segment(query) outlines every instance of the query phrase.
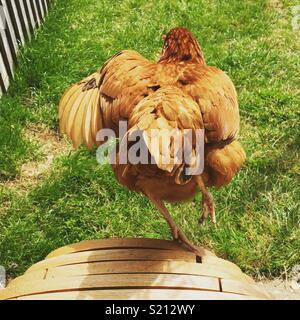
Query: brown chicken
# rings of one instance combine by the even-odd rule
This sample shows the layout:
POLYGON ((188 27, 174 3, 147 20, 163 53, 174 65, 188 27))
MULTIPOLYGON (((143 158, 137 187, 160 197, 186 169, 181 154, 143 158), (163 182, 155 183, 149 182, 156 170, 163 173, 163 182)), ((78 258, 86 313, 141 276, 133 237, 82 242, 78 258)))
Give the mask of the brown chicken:
MULTIPOLYGON (((240 122, 236 90, 230 78, 221 70, 207 65, 200 46, 190 31, 184 28, 174 28, 165 36, 162 52, 158 62, 149 61, 138 53, 130 50, 121 51, 108 60, 100 70, 68 89, 60 101, 59 109, 60 129, 62 133, 66 133, 76 147, 83 143, 91 150, 94 144, 98 145, 97 132, 103 128, 110 128, 119 135, 119 120, 128 121, 128 135, 137 130, 141 130, 150 156, 155 161, 151 164, 133 163, 121 164, 118 160, 122 151, 122 140, 119 144, 117 162, 113 167, 116 177, 120 183, 133 191, 140 192, 147 196, 162 214, 170 226, 174 240, 178 240, 191 250, 197 253, 197 248, 191 243, 173 219, 165 206, 164 201, 171 202, 186 201, 193 198, 198 187, 202 194, 202 215, 198 222, 202 222, 211 215, 212 223, 216 222, 213 198, 207 188, 212 186, 219 187, 228 184, 241 167, 245 161, 245 153, 237 138, 240 122), (151 129, 166 129, 170 130, 175 128, 179 130, 190 129, 194 132, 198 129, 205 129, 204 171, 197 175, 186 175, 187 162, 177 163, 172 155, 170 162, 166 164, 162 159, 167 156, 170 149, 165 150, 150 132, 151 129), (158 144, 158 149, 152 146, 158 144)), ((194 137, 190 142, 192 146, 192 158, 197 161, 194 137)), ((171 141, 169 145, 171 149, 175 143, 171 141)))

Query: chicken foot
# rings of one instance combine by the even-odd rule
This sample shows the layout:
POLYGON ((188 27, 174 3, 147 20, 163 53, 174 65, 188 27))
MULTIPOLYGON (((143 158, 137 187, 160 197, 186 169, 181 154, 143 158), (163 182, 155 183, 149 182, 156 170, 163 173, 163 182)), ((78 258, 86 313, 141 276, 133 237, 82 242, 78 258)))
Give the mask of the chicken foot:
POLYGON ((213 224, 216 224, 216 217, 215 213, 214 202, 212 194, 208 191, 203 180, 201 176, 195 176, 195 180, 200 189, 200 190, 202 194, 202 216, 198 219, 199 224, 203 224, 208 217, 209 215, 213 224))
POLYGON ((171 230, 173 239, 174 240, 182 244, 190 251, 196 254, 197 255, 203 255, 203 253, 200 248, 199 248, 191 243, 186 236, 179 226, 176 223, 169 212, 162 200, 156 198, 149 194, 146 194, 147 196, 150 200, 160 212, 163 216, 167 222, 171 230))

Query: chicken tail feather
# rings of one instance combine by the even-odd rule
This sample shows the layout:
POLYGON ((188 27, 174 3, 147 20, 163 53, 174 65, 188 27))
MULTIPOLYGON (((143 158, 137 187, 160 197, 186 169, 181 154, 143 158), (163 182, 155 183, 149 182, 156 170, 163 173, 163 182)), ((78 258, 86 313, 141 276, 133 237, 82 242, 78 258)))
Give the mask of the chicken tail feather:
POLYGON ((96 137, 97 133, 103 126, 103 124, 99 102, 99 89, 101 77, 100 73, 96 72, 85 79, 69 88, 60 100, 59 109, 59 117, 60 131, 62 134, 66 133, 68 137, 72 142, 75 149, 82 143, 84 143, 88 149, 91 149, 96 142, 96 137))

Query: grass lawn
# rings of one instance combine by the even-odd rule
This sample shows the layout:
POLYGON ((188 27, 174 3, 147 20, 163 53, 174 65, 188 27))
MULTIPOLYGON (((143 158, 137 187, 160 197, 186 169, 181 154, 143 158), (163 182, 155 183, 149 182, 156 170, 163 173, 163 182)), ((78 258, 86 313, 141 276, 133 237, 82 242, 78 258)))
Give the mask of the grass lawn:
POLYGON ((161 35, 173 26, 186 26, 195 34, 203 48, 208 63, 219 67, 230 75, 238 89, 242 122, 241 139, 248 156, 247 164, 229 186, 213 192, 216 201, 218 224, 215 228, 209 223, 200 227, 197 223, 201 205, 200 195, 191 203, 169 206, 173 215, 192 241, 214 250, 217 254, 234 262, 250 275, 274 277, 281 275, 300 263, 299 166, 299 83, 300 58, 299 41, 300 31, 292 31, 291 7, 300 1, 229 0, 171 1, 126 0, 122 1, 69 0, 55 2, 45 24, 35 35, 33 41, 20 52, 16 78, 7 94, 0 101, 0 264, 6 267, 10 277, 16 276, 57 247, 86 239, 117 237, 149 237, 170 239, 169 227, 144 196, 131 193, 118 185, 110 167, 97 165, 95 151, 89 152, 83 148, 73 151, 64 140, 58 141, 57 103, 65 88, 94 71, 108 58, 120 49, 133 48, 152 60, 157 58, 162 44, 161 35), (23 178, 29 165, 32 173, 23 178))

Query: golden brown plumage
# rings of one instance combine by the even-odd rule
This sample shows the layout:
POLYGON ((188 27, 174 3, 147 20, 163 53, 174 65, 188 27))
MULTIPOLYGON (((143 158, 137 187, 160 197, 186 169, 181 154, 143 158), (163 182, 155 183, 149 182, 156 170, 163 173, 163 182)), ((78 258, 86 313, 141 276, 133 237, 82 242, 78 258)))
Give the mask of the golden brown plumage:
MULTIPOLYGON (((245 153, 237 138, 239 130, 239 111, 235 87, 229 77, 222 71, 217 68, 206 65, 201 48, 191 32, 184 28, 174 28, 166 36, 161 56, 158 62, 149 61, 135 51, 127 50, 119 52, 106 62, 100 70, 68 89, 62 98, 59 107, 60 128, 62 133, 66 133, 76 147, 83 142, 89 149, 97 143, 96 134, 102 128, 112 128, 118 136, 118 122, 125 119, 129 123, 127 137, 139 130, 143 132, 143 138, 150 158, 155 159, 153 164, 122 164, 118 163, 112 166, 119 182, 131 190, 144 193, 156 206, 166 219, 172 231, 173 238, 181 241, 192 250, 196 250, 173 220, 162 201, 185 201, 194 197, 198 186, 203 194, 203 214, 200 220, 203 221, 209 214, 215 223, 214 200, 205 187, 212 186, 220 187, 230 182, 245 161, 245 153), (195 129, 205 129, 204 173, 196 176, 185 176, 184 169, 187 165, 184 161, 179 165, 170 150, 174 149, 174 141, 170 143, 169 148, 164 148, 157 136, 151 136, 151 129, 165 129, 171 131, 175 129, 192 129, 194 135, 195 129), (170 162, 163 161, 171 155, 170 162)), ((194 139, 188 142, 192 145, 191 158, 197 162, 194 139)), ((123 151, 121 141, 118 151, 123 151)))

